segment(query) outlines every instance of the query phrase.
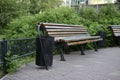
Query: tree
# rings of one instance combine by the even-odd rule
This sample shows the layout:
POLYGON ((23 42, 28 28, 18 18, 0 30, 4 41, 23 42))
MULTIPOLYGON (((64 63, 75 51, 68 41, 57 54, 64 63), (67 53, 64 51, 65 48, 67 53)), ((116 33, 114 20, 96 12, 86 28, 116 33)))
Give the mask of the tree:
POLYGON ((33 15, 38 13, 42 11, 48 10, 48 9, 50 10, 51 8, 55 8, 59 6, 61 4, 61 0, 0 0, 0 28, 6 28, 7 25, 11 20, 21 16, 30 15, 32 14, 33 15))
POLYGON ((31 5, 30 8, 30 12, 31 14, 35 14, 43 11, 53 9, 51 8, 59 7, 62 1, 63 0, 30 0, 31 5))
POLYGON ((7 22, 8 23, 13 19, 20 16, 20 15, 24 15, 27 13, 23 11, 26 11, 26 5, 23 4, 25 3, 21 2, 26 0, 21 0, 23 1, 19 0, 0 0, 0 26, 1 28, 5 28, 7 26, 7 22))

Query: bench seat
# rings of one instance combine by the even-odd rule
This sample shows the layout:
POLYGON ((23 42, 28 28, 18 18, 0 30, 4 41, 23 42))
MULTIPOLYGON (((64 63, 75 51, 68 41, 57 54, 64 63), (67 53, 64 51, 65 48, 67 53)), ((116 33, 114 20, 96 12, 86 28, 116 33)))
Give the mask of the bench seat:
POLYGON ((75 36, 63 37, 55 37, 55 43, 57 41, 61 41, 69 43, 68 44, 68 45, 72 45, 81 44, 93 42, 102 40, 103 39, 99 37, 101 36, 85 36, 77 35, 73 35, 75 36), (75 42, 76 40, 76 44, 75 42))
POLYGON ((110 25, 109 28, 112 32, 112 35, 115 42, 120 46, 120 25, 110 25))

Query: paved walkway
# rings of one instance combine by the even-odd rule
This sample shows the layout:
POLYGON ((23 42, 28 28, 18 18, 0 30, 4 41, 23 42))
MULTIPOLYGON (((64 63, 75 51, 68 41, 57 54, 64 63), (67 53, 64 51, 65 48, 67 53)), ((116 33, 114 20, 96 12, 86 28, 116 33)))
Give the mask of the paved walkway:
POLYGON ((59 56, 54 56, 54 62, 52 67, 48 70, 43 69, 39 69, 39 67, 34 64, 36 63, 33 62, 23 67, 18 71, 14 74, 10 75, 8 75, 2 80, 120 80, 120 48, 116 47, 113 48, 99 49, 98 53, 92 50, 87 50, 85 51, 86 55, 79 55, 80 53, 79 51, 75 52, 73 52, 69 55, 65 55, 65 57, 67 61, 63 62, 64 61, 59 61, 59 56))

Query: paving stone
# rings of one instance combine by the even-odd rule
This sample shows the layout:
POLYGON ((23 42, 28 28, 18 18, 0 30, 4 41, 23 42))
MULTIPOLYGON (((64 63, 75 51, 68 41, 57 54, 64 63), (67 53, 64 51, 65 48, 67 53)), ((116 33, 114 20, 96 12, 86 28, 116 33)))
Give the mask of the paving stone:
POLYGON ((20 68, 16 73, 12 74, 8 74, 3 80, 120 80, 120 48, 118 47, 111 47, 113 48, 108 48, 100 49, 96 52, 93 50, 87 50, 85 51, 86 55, 80 55, 80 51, 72 52, 68 55, 65 55, 65 57, 67 61, 59 61, 60 59, 59 55, 54 56, 53 65, 49 70, 41 69, 39 69, 39 67, 35 65, 35 62, 30 63, 27 65, 20 68))

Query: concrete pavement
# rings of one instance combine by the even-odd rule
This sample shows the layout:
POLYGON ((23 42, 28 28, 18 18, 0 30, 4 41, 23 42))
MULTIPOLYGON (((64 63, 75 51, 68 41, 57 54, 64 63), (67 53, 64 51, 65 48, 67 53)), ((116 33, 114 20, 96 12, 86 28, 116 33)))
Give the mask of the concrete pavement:
POLYGON ((99 49, 98 53, 93 50, 87 50, 85 51, 86 55, 80 55, 80 51, 72 52, 68 55, 65 55, 65 57, 67 61, 59 61, 59 55, 54 56, 53 65, 49 70, 41 69, 37 66, 36 67, 35 62, 29 63, 29 64, 24 66, 19 69, 16 73, 7 75, 3 80, 120 80, 120 48, 118 47, 111 47, 113 48, 109 48, 99 49))

